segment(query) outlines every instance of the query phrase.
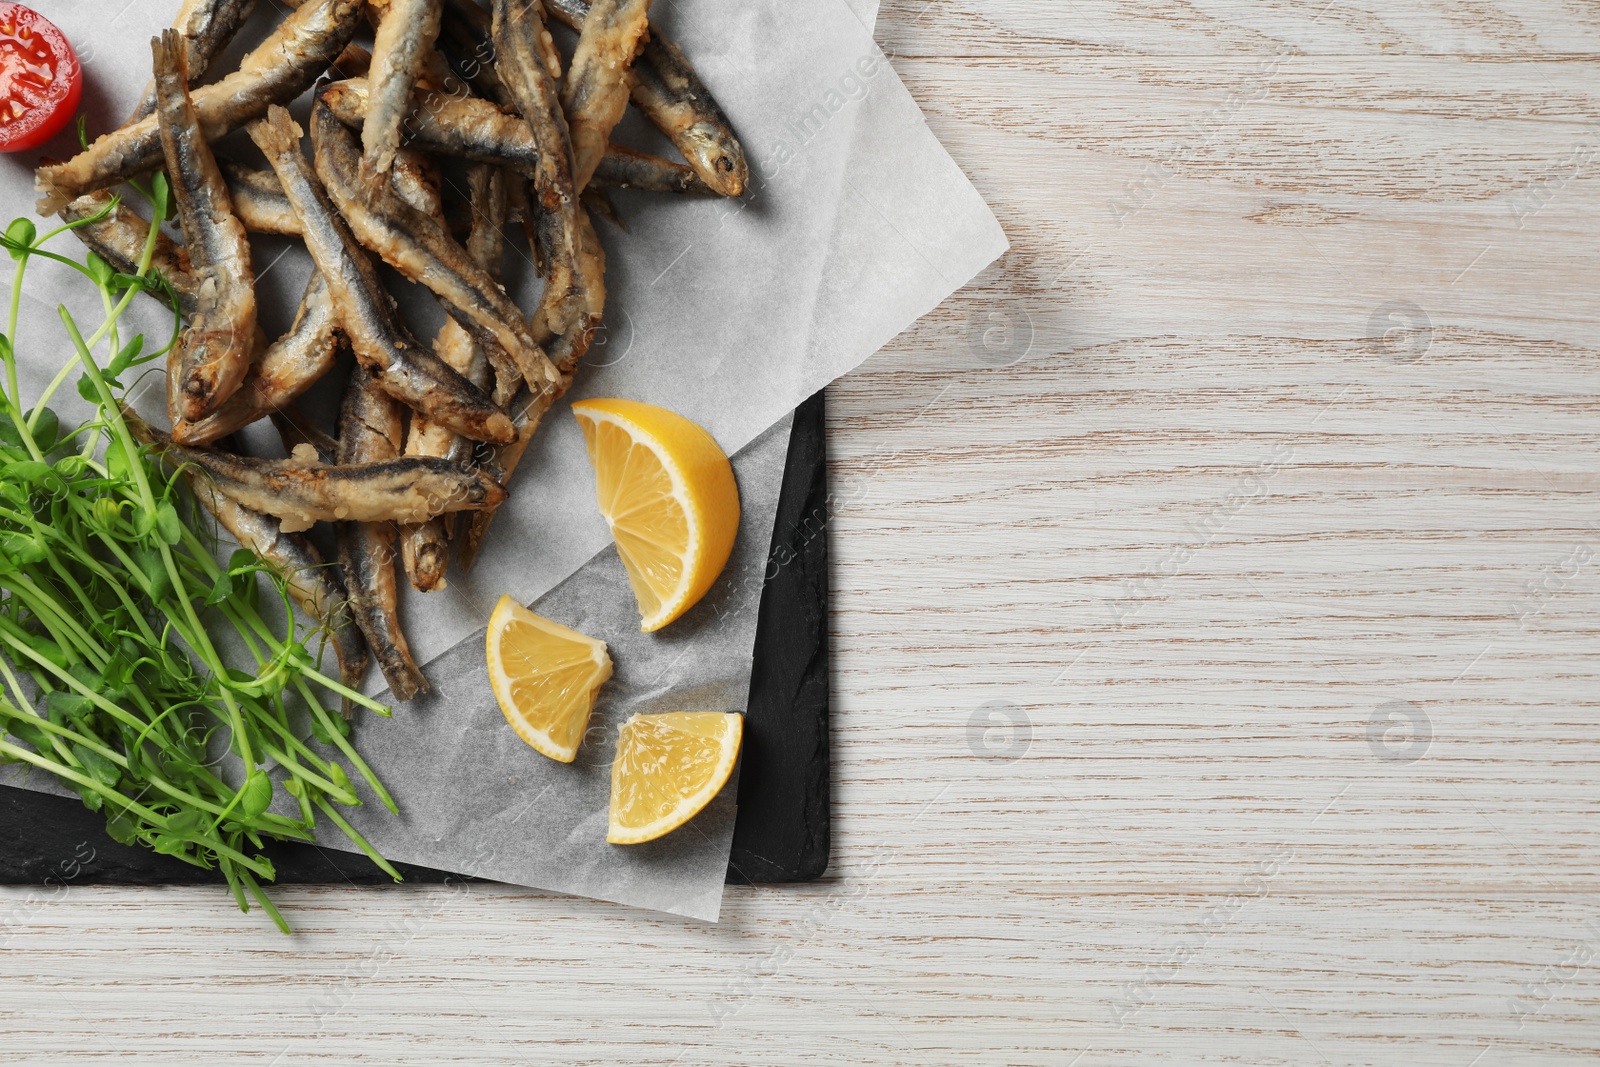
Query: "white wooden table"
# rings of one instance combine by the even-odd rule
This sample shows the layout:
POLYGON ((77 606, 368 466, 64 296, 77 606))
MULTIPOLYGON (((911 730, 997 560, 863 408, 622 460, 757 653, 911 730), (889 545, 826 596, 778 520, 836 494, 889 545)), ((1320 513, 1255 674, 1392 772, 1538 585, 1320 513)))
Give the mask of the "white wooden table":
POLYGON ((1003 263, 833 390, 837 836, 830 875, 809 888, 732 889, 716 927, 513 889, 281 889, 276 896, 302 932, 290 942, 212 889, 73 889, 49 902, 7 889, 0 902, 15 917, 0 965, 0 1063, 941 1064, 1399 1064, 1449 1067, 1592 1062, 1600 1050, 1600 649, 1600 296, 1600 8, 1583 0, 889 0, 878 32, 942 138, 999 213, 1016 247, 1003 263))

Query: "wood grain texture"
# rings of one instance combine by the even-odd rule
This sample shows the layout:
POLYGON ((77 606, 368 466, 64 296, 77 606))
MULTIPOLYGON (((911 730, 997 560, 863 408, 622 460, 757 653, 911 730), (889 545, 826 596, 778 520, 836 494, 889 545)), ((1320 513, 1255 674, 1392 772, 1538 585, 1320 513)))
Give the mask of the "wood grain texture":
POLYGON ((1585 0, 889 0, 877 32, 938 133, 1002 218, 1014 252, 829 393, 834 460, 835 858, 825 882, 797 889, 731 889, 717 927, 512 889, 284 890, 278 896, 302 932, 288 942, 211 890, 0 892, 0 1063, 927 1064, 1577 1064, 1600 1055, 1600 785, 1600 458, 1600 9, 1585 0))

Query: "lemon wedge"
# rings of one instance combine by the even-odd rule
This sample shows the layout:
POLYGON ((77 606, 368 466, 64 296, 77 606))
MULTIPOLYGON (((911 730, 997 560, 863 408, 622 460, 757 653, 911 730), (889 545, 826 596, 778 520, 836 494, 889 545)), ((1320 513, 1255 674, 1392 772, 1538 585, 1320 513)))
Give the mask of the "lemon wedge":
POLYGON ((743 717, 738 713, 679 712, 666 714, 631 716, 621 728, 613 767, 607 841, 614 844, 636 844, 654 840, 685 824, 706 806, 726 784, 737 761, 742 735, 743 717))
POLYGON ((486 654, 492 689, 509 724, 526 743, 545 756, 567 764, 574 760, 601 686, 612 676, 613 666, 604 643, 539 616, 507 596, 502 596, 491 616, 486 639, 486 654))
POLYGON ((657 631, 685 613, 707 593, 728 561, 740 521, 739 493, 728 457, 704 429, 665 408, 628 400, 594 399, 573 404, 596 475, 599 506, 608 523, 638 603, 643 632, 657 631))

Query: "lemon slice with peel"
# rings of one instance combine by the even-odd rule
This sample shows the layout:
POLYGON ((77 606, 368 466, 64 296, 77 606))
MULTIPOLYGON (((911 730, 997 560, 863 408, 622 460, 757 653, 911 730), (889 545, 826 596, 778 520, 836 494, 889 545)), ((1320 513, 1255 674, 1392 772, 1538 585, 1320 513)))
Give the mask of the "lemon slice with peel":
POLYGON ((621 728, 613 767, 607 841, 614 844, 636 844, 654 840, 685 824, 706 806, 726 784, 737 761, 742 735, 743 716, 737 713, 679 712, 666 714, 631 716, 621 728))
POLYGON ((599 507, 609 525, 638 602, 643 632, 657 631, 690 609, 711 588, 730 556, 740 519, 739 494, 728 458, 712 437, 698 425, 662 407, 627 400, 594 399, 573 404, 596 473, 599 507))
POLYGON ((564 763, 573 762, 601 686, 612 676, 613 666, 603 642, 539 616, 507 596, 502 596, 490 618, 486 641, 486 655, 492 689, 509 724, 526 743, 545 756, 564 763))

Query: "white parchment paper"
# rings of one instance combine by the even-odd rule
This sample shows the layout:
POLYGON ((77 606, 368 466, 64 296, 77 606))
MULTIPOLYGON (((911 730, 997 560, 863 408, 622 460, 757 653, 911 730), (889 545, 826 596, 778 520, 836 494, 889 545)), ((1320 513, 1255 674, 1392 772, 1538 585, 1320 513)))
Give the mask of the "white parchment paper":
MULTIPOLYGON (((723 103, 751 156, 752 188, 740 202, 614 193, 629 233, 600 226, 609 257, 607 330, 571 395, 636 397, 674 409, 706 427, 734 458, 746 512, 734 561, 705 604, 661 635, 641 635, 626 582, 594 504, 592 476, 575 423, 560 405, 529 452, 476 570, 439 595, 409 597, 404 607, 412 646, 437 688, 436 696, 362 729, 361 747, 404 807, 400 821, 373 806, 359 813, 358 825, 387 856, 485 877, 715 920, 733 825, 732 788, 687 828, 643 849, 604 844, 605 792, 614 727, 635 710, 740 709, 748 686, 757 603, 787 442, 787 414, 805 397, 858 364, 1004 252, 1006 240, 992 214, 925 125, 919 110, 871 38, 872 0, 756 1, 734 8, 699 0, 658 1, 652 15, 680 43, 723 103), (482 625, 503 591, 557 620, 608 640, 618 669, 597 710, 592 742, 572 768, 534 754, 507 730, 482 677, 482 625)), ((106 129, 127 111, 148 77, 148 38, 169 23, 178 2, 132 3, 114 16, 101 5, 42 0, 33 5, 64 28, 84 58, 91 129, 106 129)), ((30 271, 20 335, 59 339, 56 303, 90 320, 96 304, 64 269, 42 263, 30 271)), ((284 325, 310 266, 294 243, 266 239, 256 249, 269 327, 284 325)), ((15 214, 32 214, 31 160, 0 157, 0 201, 15 214)), ((507 285, 530 307, 539 287, 525 258, 512 257, 507 285)), ((670 151, 653 131, 629 121, 617 136, 645 149, 670 151)), ((161 332, 161 315, 139 306, 126 331, 161 332)), ((58 341, 26 385, 35 391, 60 363, 58 341)), ((63 157, 73 150, 64 140, 46 150, 63 157)))

